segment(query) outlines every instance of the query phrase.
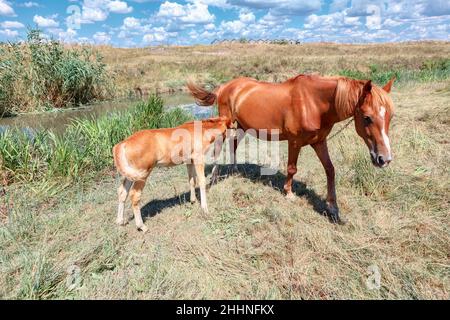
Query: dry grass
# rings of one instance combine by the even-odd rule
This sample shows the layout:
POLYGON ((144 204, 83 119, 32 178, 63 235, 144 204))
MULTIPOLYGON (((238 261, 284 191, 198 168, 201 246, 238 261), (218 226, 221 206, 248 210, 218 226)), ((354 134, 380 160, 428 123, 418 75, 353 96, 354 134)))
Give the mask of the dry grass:
POLYGON ((5 200, 8 223, 0 227, 0 298, 151 298, 300 299, 369 298, 448 299, 450 287, 449 175, 449 153, 448 138, 450 85, 448 81, 444 83, 409 85, 394 89, 393 98, 397 108, 391 131, 395 160, 387 170, 379 170, 372 167, 367 150, 351 126, 329 143, 337 171, 338 204, 348 223, 344 226, 332 225, 319 213, 326 188, 325 175, 311 148, 303 148, 295 186, 298 197, 294 202, 286 201, 280 190, 286 168, 283 160, 279 175, 260 179, 257 165, 241 166, 241 174, 222 180, 209 191, 210 216, 202 215, 199 206, 189 204, 187 193, 189 189, 184 167, 155 171, 147 185, 144 197, 146 224, 150 230, 147 234, 137 232, 132 221, 125 227, 115 226, 117 180, 108 171, 95 182, 69 186, 65 182, 9 187, 5 200), (381 274, 381 289, 369 290, 366 285, 369 265, 378 267, 381 274), (81 284, 71 291, 67 286, 67 269, 74 264, 81 269, 81 284))
POLYGON ((450 56, 450 42, 413 42, 409 43, 358 45, 323 44, 282 45, 266 44, 222 44, 206 46, 180 47, 153 47, 137 49, 120 49, 108 47, 98 47, 99 52, 105 57, 105 61, 116 75, 117 90, 123 94, 132 93, 135 87, 139 87, 148 92, 162 92, 182 90, 187 77, 191 77, 200 81, 215 85, 238 76, 248 76, 271 81, 281 81, 300 73, 317 72, 324 74, 335 74, 343 70, 358 70, 366 73, 373 64, 384 70, 418 70, 429 60, 446 59, 450 56))

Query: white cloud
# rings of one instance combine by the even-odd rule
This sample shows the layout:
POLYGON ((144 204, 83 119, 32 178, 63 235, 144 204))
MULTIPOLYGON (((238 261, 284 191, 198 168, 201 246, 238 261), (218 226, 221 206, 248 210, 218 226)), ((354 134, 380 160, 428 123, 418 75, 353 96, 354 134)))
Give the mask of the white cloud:
POLYGON ((46 28, 58 27, 59 25, 59 23, 52 18, 46 18, 39 15, 35 15, 33 19, 33 23, 34 22, 39 26, 37 27, 46 28))
POLYGON ((154 28, 148 33, 143 36, 143 43, 146 44, 160 44, 166 42, 169 38, 173 38, 177 36, 177 32, 168 32, 162 27, 158 27, 154 28))
POLYGON ((5 29, 15 29, 24 28, 25 26, 25 25, 17 21, 5 21, 0 23, 0 26, 5 29))
POLYGON ((15 13, 11 5, 8 1, 4 0, 0 0, 0 17, 1 15, 6 16, 15 16, 15 13))
POLYGON ((96 32, 93 36, 93 40, 98 44, 108 44, 111 40, 111 36, 108 34, 104 32, 96 32))
POLYGON ((19 34, 17 30, 3 29, 5 30, 0 30, 0 35, 2 35, 8 38, 13 38, 18 36, 19 34))
POLYGON ((175 2, 171 2, 167 1, 163 3, 162 3, 157 14, 158 17, 164 17, 171 18, 184 16, 186 13, 184 6, 175 2))
POLYGON ((322 2, 321 0, 229 0, 228 2, 233 5, 241 7, 245 7, 255 9, 269 9, 272 14, 277 16, 296 15, 302 15, 314 12, 320 10, 322 2))
POLYGON ((124 19, 123 23, 123 27, 127 29, 138 29, 141 27, 141 23, 139 19, 132 17, 128 17, 124 19))
POLYGON ((26 2, 20 5, 27 8, 37 7, 41 7, 40 6, 38 3, 34 2, 33 2, 29 1, 31 2, 26 2))
POLYGON ((241 33, 246 26, 243 22, 239 20, 234 20, 236 21, 230 21, 222 22, 220 26, 224 33, 232 33, 234 34, 241 33))
POLYGON ((127 2, 115 0, 114 1, 110 1, 107 5, 108 10, 113 13, 117 13, 124 14, 129 13, 133 11, 133 8, 128 6, 127 2))
POLYGON ((191 0, 191 3, 187 3, 186 5, 182 5, 175 2, 166 1, 162 3, 156 15, 156 17, 174 21, 177 23, 186 24, 207 24, 212 22, 215 20, 215 16, 209 12, 207 4, 203 3, 203 0, 191 0))
POLYGON ((239 14, 239 18, 241 22, 246 23, 251 23, 255 21, 255 14, 254 16, 253 12, 245 10, 241 10, 239 14))
POLYGON ((87 24, 97 22, 105 21, 108 17, 110 13, 123 14, 129 13, 133 11, 133 7, 128 6, 127 2, 123 1, 115 0, 84 0, 82 4, 81 11, 81 17, 71 22, 77 24, 87 24))

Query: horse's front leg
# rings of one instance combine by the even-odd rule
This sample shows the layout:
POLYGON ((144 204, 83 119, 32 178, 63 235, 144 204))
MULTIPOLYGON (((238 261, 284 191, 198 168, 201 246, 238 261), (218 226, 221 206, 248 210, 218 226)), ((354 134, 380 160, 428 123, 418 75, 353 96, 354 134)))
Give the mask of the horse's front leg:
POLYGON ((295 197, 292 191, 292 184, 294 175, 297 173, 297 163, 299 154, 301 147, 296 141, 289 141, 288 144, 288 160, 287 177, 285 182, 284 189, 286 193, 286 197, 289 199, 293 199, 295 197))
POLYGON ((339 210, 336 201, 335 178, 335 170, 329 155, 327 144, 326 140, 321 142, 314 144, 312 146, 321 162, 325 170, 327 178, 327 211, 329 215, 331 220, 336 223, 340 223, 339 210))

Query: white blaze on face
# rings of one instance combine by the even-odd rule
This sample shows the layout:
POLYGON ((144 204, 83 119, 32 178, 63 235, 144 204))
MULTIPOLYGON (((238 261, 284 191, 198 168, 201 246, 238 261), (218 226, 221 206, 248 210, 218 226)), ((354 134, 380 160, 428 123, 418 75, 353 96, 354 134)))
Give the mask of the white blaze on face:
POLYGON ((386 121, 385 123, 384 119, 385 120, 386 109, 385 107, 381 107, 379 112, 380 116, 383 120, 383 128, 381 130, 382 137, 384 144, 387 149, 388 153, 387 158, 388 156, 387 160, 390 161, 392 160, 390 144, 389 138, 386 133, 385 126, 386 121))

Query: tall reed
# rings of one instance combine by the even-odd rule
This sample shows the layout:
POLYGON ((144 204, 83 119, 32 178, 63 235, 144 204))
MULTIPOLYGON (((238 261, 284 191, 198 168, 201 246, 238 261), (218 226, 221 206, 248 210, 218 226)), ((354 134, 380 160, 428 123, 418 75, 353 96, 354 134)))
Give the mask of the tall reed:
POLYGON ((60 108, 82 104, 105 98, 111 95, 112 82, 111 77, 107 72, 101 56, 96 52, 86 47, 80 49, 72 48, 66 48, 61 42, 43 39, 40 31, 31 29, 28 33, 27 40, 22 44, 14 43, 0 46, 0 116, 6 113, 25 112, 54 108, 60 108))

